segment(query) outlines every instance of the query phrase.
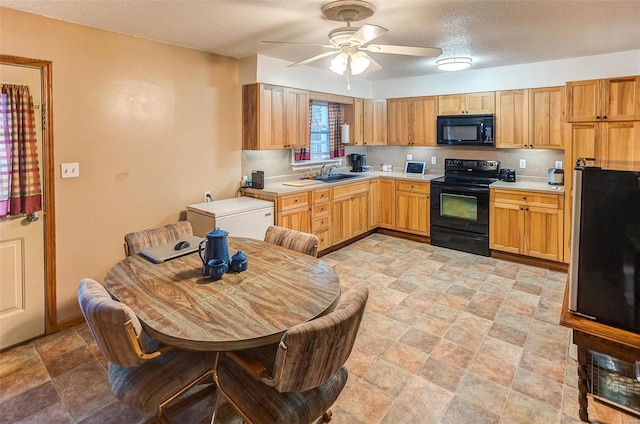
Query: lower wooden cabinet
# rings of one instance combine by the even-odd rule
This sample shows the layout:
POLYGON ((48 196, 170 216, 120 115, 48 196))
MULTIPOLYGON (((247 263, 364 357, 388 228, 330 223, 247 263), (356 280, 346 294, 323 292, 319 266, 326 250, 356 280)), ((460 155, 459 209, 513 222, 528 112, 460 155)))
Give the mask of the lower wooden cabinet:
POLYGON ((379 178, 379 195, 380 201, 379 226, 383 228, 395 229, 395 179, 379 178))
POLYGON ((380 183, 379 179, 378 179, 368 181, 368 229, 373 229, 379 226, 380 218, 380 188, 379 190, 380 183))
POLYGON ((332 220, 330 200, 330 191, 329 187, 324 189, 314 190, 312 193, 313 204, 312 209, 311 232, 317 236, 319 240, 318 247, 318 252, 331 246, 332 242, 330 231, 330 228, 332 220))
POLYGON ((332 187, 332 201, 331 216, 333 223, 331 227, 331 238, 333 245, 347 240, 368 231, 368 182, 357 183, 332 187))
POLYGON ((395 192, 396 216, 395 228, 398 230, 427 236, 430 235, 430 185, 428 182, 396 181, 395 192))
POLYGON ((309 233, 311 232, 311 210, 309 198, 309 192, 300 193, 282 196, 277 199, 276 206, 277 213, 276 218, 277 225, 287 228, 309 233))
POLYGON ((549 194, 508 190, 492 189, 490 207, 490 248, 502 251, 555 261, 562 261, 563 257, 564 208, 564 196, 549 194))

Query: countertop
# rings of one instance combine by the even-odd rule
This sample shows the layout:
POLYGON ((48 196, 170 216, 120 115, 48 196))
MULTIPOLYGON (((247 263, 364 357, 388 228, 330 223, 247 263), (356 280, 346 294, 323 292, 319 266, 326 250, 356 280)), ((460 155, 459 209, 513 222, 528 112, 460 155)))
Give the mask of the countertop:
MULTIPOLYGON (((298 180, 293 176, 287 180, 268 182, 265 183, 264 189, 260 189, 248 188, 244 189, 245 193, 251 193, 260 194, 264 196, 279 196, 304 192, 341 185, 370 180, 376 178, 388 178, 402 180, 423 181, 428 182, 444 175, 438 172, 428 173, 424 175, 405 174, 401 172, 367 171, 362 173, 350 172, 344 173, 358 175, 358 178, 353 178, 335 182, 318 184, 299 187, 282 185, 288 181, 298 180)), ((531 178, 525 179, 526 177, 514 182, 497 181, 491 184, 489 188, 517 190, 520 191, 530 191, 554 194, 564 194, 564 186, 552 186, 547 183, 546 178, 531 178)))

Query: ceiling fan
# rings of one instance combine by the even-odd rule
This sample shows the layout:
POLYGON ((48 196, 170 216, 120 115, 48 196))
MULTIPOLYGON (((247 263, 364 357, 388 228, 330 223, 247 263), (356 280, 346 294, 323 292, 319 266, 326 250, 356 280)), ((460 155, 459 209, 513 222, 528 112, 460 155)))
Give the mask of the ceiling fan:
POLYGON ((435 57, 441 55, 441 48, 370 44, 369 43, 389 31, 379 25, 364 24, 359 27, 352 27, 351 23, 370 18, 376 10, 374 5, 366 1, 360 0, 337 0, 324 5, 321 10, 326 18, 333 21, 346 22, 346 26, 335 29, 329 32, 328 37, 331 44, 324 44, 272 41, 263 41, 267 43, 321 46, 332 50, 292 64, 288 67, 293 67, 307 64, 329 56, 337 55, 332 59, 330 69, 341 75, 347 72, 347 82, 350 75, 358 75, 366 70, 375 71, 383 68, 366 53, 378 53, 426 57, 435 57))

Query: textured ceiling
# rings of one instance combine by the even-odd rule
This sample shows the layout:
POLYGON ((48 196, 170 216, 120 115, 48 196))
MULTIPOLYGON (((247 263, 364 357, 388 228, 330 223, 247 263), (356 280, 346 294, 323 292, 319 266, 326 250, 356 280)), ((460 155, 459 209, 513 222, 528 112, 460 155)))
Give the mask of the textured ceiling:
MULTIPOLYGON (((490 1, 372 0, 377 9, 375 14, 364 22, 384 26, 389 32, 377 39, 375 44, 392 44, 443 48, 442 58, 454 56, 468 56, 474 59, 473 69, 509 65, 640 49, 640 1, 490 1)), ((2 6, 116 32, 238 58, 258 53, 292 62, 296 62, 327 51, 321 47, 265 44, 261 40, 327 43, 328 31, 344 25, 325 19, 320 10, 325 1, 307 0, 222 1, 218 0, 199 1, 185 0, 171 1, 129 0, 125 1, 73 0, 0 0, 2 6)), ((438 73, 434 66, 436 58, 417 58, 395 55, 370 54, 384 68, 376 72, 365 72, 361 77, 373 80, 396 78, 438 73)), ((311 66, 327 67, 330 58, 315 62, 311 66)))

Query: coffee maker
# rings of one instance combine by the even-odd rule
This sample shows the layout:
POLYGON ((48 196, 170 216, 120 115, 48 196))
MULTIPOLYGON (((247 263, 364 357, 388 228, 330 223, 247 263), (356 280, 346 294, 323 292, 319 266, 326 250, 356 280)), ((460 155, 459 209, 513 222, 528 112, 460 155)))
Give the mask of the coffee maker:
POLYGON ((357 153, 353 153, 349 155, 352 167, 351 172, 363 172, 363 167, 366 166, 366 155, 361 154, 357 153))

